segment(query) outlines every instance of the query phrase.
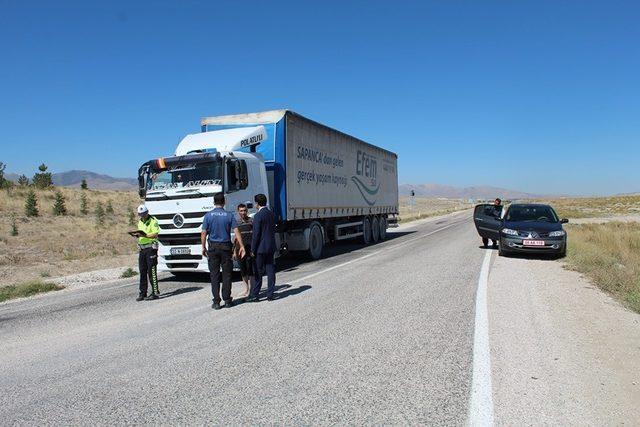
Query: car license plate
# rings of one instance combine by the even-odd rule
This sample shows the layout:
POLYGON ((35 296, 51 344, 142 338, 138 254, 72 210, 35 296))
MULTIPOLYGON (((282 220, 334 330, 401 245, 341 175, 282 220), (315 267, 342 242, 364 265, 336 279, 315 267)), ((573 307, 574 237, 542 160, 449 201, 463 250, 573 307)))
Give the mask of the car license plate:
POLYGON ((546 243, 542 240, 523 240, 523 245, 526 246, 544 246, 545 244, 546 243))
POLYGON ((190 255, 191 253, 191 249, 188 247, 178 247, 176 248, 171 248, 170 250, 170 254, 173 255, 190 255))

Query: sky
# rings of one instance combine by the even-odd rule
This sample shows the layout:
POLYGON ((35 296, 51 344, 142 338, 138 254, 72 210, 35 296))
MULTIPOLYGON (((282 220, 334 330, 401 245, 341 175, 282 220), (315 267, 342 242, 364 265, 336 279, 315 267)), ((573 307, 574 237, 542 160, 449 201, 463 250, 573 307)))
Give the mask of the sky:
POLYGON ((491 185, 539 194, 600 195, 640 191, 640 1, 539 0, 531 1, 274 1, 34 2, 27 0, 0 0, 0 161, 7 163, 7 171, 32 175, 43 161, 55 172, 82 169, 124 177, 134 177, 141 162, 172 153, 182 136, 199 131, 200 117, 286 108, 399 154, 399 183, 437 183, 456 186, 491 185))

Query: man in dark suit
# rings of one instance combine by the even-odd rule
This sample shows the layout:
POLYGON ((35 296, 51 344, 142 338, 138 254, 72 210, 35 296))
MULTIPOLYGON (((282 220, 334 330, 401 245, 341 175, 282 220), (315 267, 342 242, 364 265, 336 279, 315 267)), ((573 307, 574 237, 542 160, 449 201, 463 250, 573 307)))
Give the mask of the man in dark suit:
POLYGON ((258 207, 258 211, 253 218, 253 231, 251 247, 255 261, 254 278, 251 294, 247 301, 250 302, 257 302, 259 293, 262 286, 262 277, 266 271, 267 279, 267 300, 271 301, 277 298, 274 294, 276 277, 275 275, 274 254, 276 252, 275 233, 275 216, 271 210, 267 207, 267 197, 263 194, 257 194, 254 199, 258 207))

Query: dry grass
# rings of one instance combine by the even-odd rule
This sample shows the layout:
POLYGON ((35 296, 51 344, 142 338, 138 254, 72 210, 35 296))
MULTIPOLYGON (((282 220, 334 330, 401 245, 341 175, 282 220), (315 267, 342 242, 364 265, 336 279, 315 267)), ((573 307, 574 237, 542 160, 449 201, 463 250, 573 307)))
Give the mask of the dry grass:
POLYGON ((640 312, 640 224, 636 222, 627 223, 617 222, 610 222, 603 224, 592 224, 574 225, 567 227, 569 247, 566 260, 569 268, 583 273, 592 279, 595 284, 622 301, 636 312, 640 312))
POLYGON ((24 206, 28 189, 18 187, 10 191, 4 190, 0 191, 0 286, 16 284, 47 276, 57 277, 62 275, 123 265, 123 259, 130 258, 136 249, 132 238, 125 233, 131 228, 128 224, 129 210, 133 210, 140 200, 135 192, 81 190, 64 188, 36 191, 40 216, 28 218, 24 214, 24 206), (68 214, 64 216, 54 216, 52 212, 55 190, 60 190, 65 197, 68 214), (110 200, 115 213, 106 215, 104 226, 96 227, 95 207, 99 201, 105 207, 110 200), (83 193, 87 195, 88 207, 88 215, 80 214, 80 198, 83 193), (12 236, 12 217, 16 218, 18 236, 12 236))
POLYGON ((449 213, 471 208, 474 206, 465 200, 457 199, 431 198, 415 197, 415 206, 410 206, 410 197, 401 197, 399 206, 400 214, 400 221, 402 223, 439 215, 443 215, 449 213))
POLYGON ((560 217, 565 218, 578 218, 603 217, 629 215, 640 215, 640 195, 630 195, 626 196, 618 196, 591 198, 562 198, 546 200, 540 200, 541 202, 548 203, 554 207, 560 217))

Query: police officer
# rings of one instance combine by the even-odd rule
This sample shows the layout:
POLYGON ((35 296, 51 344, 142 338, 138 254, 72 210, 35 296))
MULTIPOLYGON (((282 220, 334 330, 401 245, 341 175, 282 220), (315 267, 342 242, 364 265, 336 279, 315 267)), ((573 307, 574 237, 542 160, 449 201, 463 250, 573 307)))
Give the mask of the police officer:
POLYGON ((225 307, 232 307, 233 303, 231 295, 231 277, 233 268, 232 255, 231 230, 233 230, 239 246, 238 254, 242 259, 245 255, 245 250, 241 234, 238 229, 237 221, 234 213, 224 210, 225 198, 223 193, 215 193, 214 198, 214 209, 204 216, 201 235, 202 251, 203 256, 207 257, 210 274, 213 299, 212 308, 217 310, 221 308, 220 287, 220 270, 222 266, 222 298, 225 302, 225 307))
POLYGON ((159 291, 157 273, 157 260, 159 227, 157 219, 149 214, 148 208, 143 204, 137 208, 140 219, 136 228, 144 234, 138 238, 139 256, 139 266, 140 280, 139 295, 136 301, 149 300, 155 300, 159 298, 159 291), (147 297, 148 281, 151 282, 152 292, 147 297))

